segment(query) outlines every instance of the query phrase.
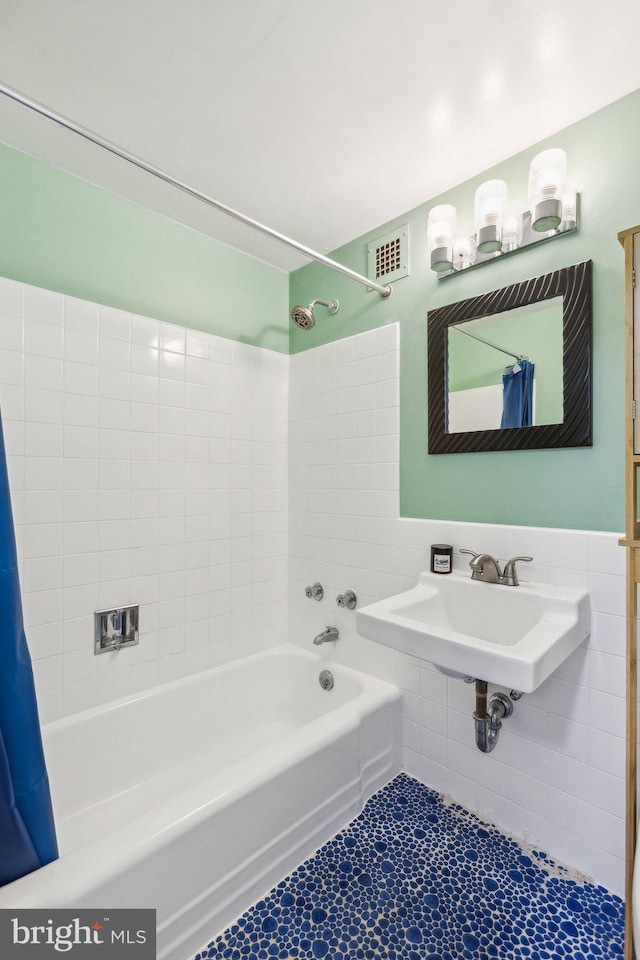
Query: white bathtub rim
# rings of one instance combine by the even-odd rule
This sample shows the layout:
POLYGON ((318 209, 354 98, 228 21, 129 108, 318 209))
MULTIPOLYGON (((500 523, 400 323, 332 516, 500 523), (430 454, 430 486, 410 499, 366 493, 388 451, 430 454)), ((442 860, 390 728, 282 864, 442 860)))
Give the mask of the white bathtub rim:
POLYGON ((97 716, 107 714, 127 704, 141 702, 147 699, 156 697, 173 690, 178 690, 212 676, 219 676, 233 671, 249 660, 256 661, 278 657, 286 658, 292 656, 307 662, 315 661, 321 669, 331 669, 336 675, 345 674, 360 686, 375 689, 376 685, 393 686, 389 683, 337 662, 321 658, 317 652, 305 650, 295 644, 284 643, 257 653, 250 653, 205 670, 192 673, 175 680, 171 680, 90 708, 72 713, 67 716, 42 724, 43 733, 47 734, 62 731, 75 724, 80 719, 90 719, 97 716))

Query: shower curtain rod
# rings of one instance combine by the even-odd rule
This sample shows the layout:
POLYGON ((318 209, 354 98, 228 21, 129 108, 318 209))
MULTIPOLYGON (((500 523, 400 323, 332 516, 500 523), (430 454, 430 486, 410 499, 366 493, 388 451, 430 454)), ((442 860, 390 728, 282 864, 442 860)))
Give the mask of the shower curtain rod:
POLYGON ((476 340, 490 347, 518 360, 528 360, 529 358, 522 354, 518 355, 498 346, 479 336, 462 329, 457 325, 453 324, 450 329, 452 329, 476 340))
POLYGON ((378 292, 384 300, 392 294, 391 285, 381 285, 322 254, 253 219, 209 196, 93 132, 10 87, 0 82, 0 93, 10 99, 45 117, 59 125, 155 177, 175 187, 227 215, 297 250, 307 256, 378 292))

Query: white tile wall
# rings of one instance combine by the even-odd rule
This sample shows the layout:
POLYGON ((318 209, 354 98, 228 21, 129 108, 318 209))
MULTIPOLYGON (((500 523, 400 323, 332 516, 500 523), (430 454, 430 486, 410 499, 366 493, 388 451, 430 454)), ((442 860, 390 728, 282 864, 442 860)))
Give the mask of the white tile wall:
MULTIPOLYGON (((624 553, 613 534, 398 518, 398 328, 395 324, 292 356, 290 372, 290 587, 289 618, 292 640, 310 649, 314 634, 330 623, 340 628, 339 642, 319 648, 319 657, 333 658, 400 685, 404 693, 404 764, 406 771, 618 892, 623 892, 624 712, 624 553), (476 751, 472 721, 474 688, 443 676, 431 666, 361 638, 355 632, 355 613, 337 608, 334 597, 349 588, 357 592, 360 605, 412 587, 420 571, 428 566, 429 544, 442 541, 488 551, 502 560, 519 553, 536 557, 525 573, 532 579, 589 588, 593 613, 591 638, 536 692, 522 699, 503 728, 497 748, 487 757, 476 751), (306 600, 303 587, 317 579, 325 586, 324 601, 306 600)), ((457 555, 454 566, 463 570, 465 558, 457 555)))
POLYGON ((0 279, 0 393, 19 552, 26 629, 33 659, 41 717, 45 722, 281 641, 286 622, 287 512, 287 418, 288 356, 0 279), (93 611, 139 601, 141 636, 139 647, 97 657, 93 653, 93 611))

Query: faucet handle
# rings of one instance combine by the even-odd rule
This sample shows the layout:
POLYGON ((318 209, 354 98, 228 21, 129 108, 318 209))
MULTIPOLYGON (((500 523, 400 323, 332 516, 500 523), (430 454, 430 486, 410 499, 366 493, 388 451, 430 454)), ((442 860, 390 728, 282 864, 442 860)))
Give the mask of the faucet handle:
POLYGON ((459 552, 463 554, 471 555, 474 560, 480 556, 481 554, 469 549, 465 548, 461 548, 459 552))
POLYGON ((517 556, 507 561, 504 568, 502 582, 506 585, 518 586, 519 582, 516 570, 516 562, 533 562, 533 557, 517 556))

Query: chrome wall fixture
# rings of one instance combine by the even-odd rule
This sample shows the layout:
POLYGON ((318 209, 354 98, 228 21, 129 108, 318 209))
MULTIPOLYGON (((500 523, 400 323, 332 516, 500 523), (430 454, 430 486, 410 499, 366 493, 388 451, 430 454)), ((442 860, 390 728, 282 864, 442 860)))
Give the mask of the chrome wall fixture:
POLYGON ((347 590, 342 594, 337 595, 336 602, 338 606, 350 610, 355 609, 357 602, 357 596, 353 590, 347 590))
POLYGON ((135 604, 109 610, 96 611, 94 617, 95 626, 94 631, 94 654, 98 655, 108 652, 117 651, 139 643, 139 605, 135 604))
POLYGON ((379 284, 336 261, 216 200, 137 156, 107 140, 98 134, 57 113, 41 103, 0 82, 0 94, 47 118, 60 126, 157 178, 229 216, 297 250, 304 255, 315 260, 379 293, 384 300, 390 297, 393 291, 392 285, 386 284, 379 284))
POLYGON ((484 182, 476 190, 474 208, 475 234, 461 239, 457 235, 457 210, 452 204, 437 205, 430 210, 428 217, 427 238, 431 269, 442 279, 505 256, 538 243, 547 241, 576 230, 578 226, 579 197, 567 184, 565 150, 555 148, 540 152, 532 160, 529 173, 529 209, 519 214, 510 209, 508 201, 508 189, 505 181, 496 179, 484 182))
POLYGON ((329 642, 336 641, 339 637, 339 630, 333 626, 328 626, 313 638, 314 645, 320 645, 329 642))

